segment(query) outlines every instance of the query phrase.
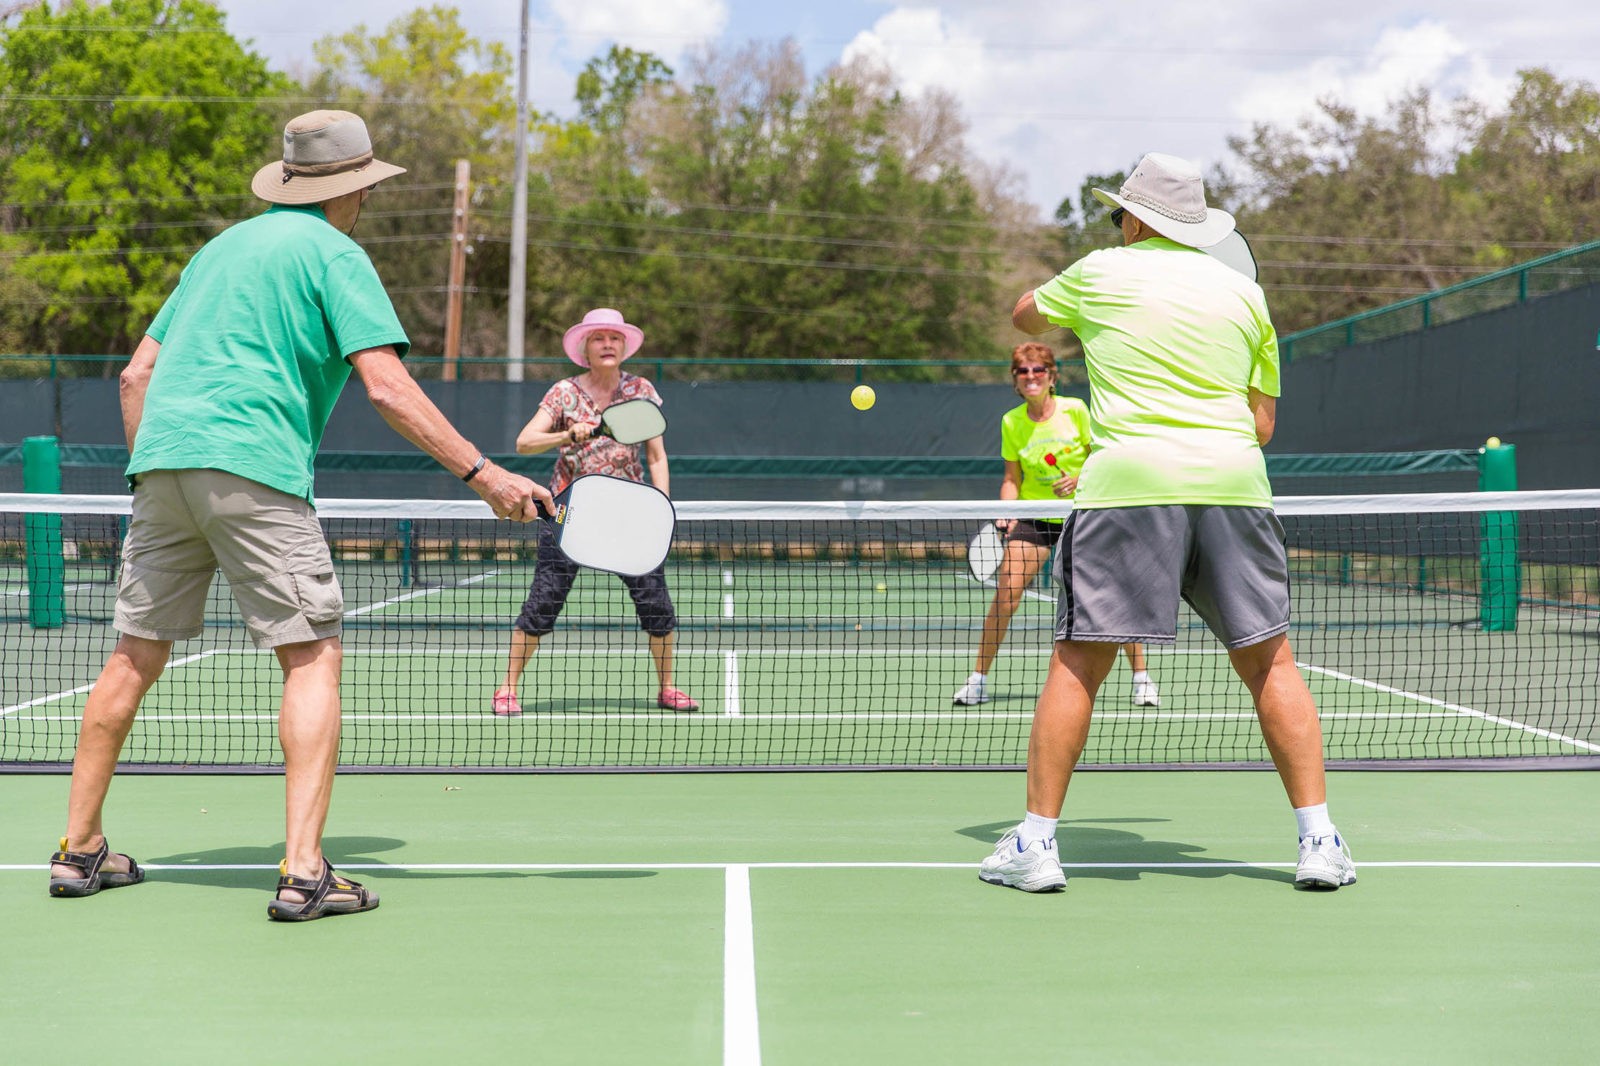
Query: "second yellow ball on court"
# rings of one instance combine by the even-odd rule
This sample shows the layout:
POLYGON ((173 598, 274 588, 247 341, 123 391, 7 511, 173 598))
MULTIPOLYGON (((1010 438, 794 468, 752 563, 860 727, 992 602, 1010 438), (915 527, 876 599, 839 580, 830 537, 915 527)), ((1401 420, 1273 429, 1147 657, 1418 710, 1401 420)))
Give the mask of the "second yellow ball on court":
POLYGON ((857 385, 850 394, 850 401, 856 409, 864 411, 871 408, 875 402, 875 392, 869 385, 857 385))

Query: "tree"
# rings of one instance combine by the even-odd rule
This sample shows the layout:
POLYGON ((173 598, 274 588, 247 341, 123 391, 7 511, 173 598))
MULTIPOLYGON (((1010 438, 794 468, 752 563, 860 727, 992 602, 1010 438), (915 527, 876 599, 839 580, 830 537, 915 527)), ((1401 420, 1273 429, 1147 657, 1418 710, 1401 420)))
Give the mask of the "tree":
MULTIPOLYGON (((922 359, 993 355, 994 274, 999 257, 989 206, 1004 200, 999 180, 971 181, 960 116, 947 96, 910 100, 896 90, 885 71, 862 64, 833 69, 809 85, 796 45, 787 42, 695 56, 688 76, 672 80, 666 66, 618 48, 579 78, 580 120, 547 130, 536 162, 549 215, 532 240, 545 251, 529 301, 536 330, 553 332, 590 306, 610 302, 649 320, 652 355, 778 359, 922 359)), ((791 375, 813 373, 797 364, 791 375)))
POLYGON ((277 135, 277 123, 261 100, 285 93, 288 83, 225 33, 222 13, 202 0, 71 0, 54 10, 36 6, 0 28, 0 187, 7 189, 3 232, 23 235, 26 245, 7 247, 11 272, 38 287, 44 305, 21 344, 38 352, 127 353, 173 288, 183 263, 200 244, 249 209, 248 181, 277 135))
POLYGON ((1335 100, 1322 101, 1318 114, 1291 130, 1263 125, 1229 143, 1240 162, 1222 188, 1256 246, 1279 331, 1290 332, 1455 284, 1575 242, 1591 239, 1600 220, 1600 97, 1586 82, 1563 83, 1546 70, 1522 71, 1517 88, 1504 108, 1466 100, 1443 106, 1421 89, 1393 101, 1383 116, 1363 116, 1335 100))
MULTIPOLYGON (((470 216, 500 210, 509 198, 516 106, 509 89, 515 61, 500 44, 479 42, 461 26, 457 9, 433 5, 398 16, 378 35, 369 35, 364 25, 315 45, 318 68, 307 84, 311 95, 363 116, 380 157, 407 168, 408 173, 385 183, 365 207, 357 232, 383 278, 417 354, 439 355, 443 346, 455 165, 460 158, 470 162, 474 192, 470 216)), ((493 289, 468 301, 462 353, 470 358, 501 354, 504 344, 489 348, 490 338, 504 336, 504 258, 469 256, 467 290, 493 289)))

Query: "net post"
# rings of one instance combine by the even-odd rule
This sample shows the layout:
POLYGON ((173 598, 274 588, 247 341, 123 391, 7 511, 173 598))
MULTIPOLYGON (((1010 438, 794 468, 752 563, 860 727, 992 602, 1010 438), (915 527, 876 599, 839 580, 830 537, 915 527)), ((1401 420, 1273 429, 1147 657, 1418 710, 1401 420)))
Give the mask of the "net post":
MULTIPOLYGON (((29 623, 36 628, 61 628, 65 620, 65 558, 60 514, 29 513, 25 517, 25 550, 29 605, 29 623)), ((24 491, 30 493, 59 494, 61 490, 60 448, 57 437, 39 436, 23 439, 23 471, 24 491)))
MULTIPOLYGON (((1480 563, 1480 618, 1482 629, 1487 632, 1509 632, 1517 629, 1520 588, 1520 569, 1518 555, 1518 517, 1514 511, 1483 512, 1481 520, 1480 563)), ((1499 443, 1481 448, 1479 459, 1479 491, 1513 491, 1517 489, 1515 445, 1499 443)))
POLYGON ((400 548, 401 585, 408 588, 416 585, 413 523, 411 519, 400 519, 397 523, 397 531, 399 536, 400 548))

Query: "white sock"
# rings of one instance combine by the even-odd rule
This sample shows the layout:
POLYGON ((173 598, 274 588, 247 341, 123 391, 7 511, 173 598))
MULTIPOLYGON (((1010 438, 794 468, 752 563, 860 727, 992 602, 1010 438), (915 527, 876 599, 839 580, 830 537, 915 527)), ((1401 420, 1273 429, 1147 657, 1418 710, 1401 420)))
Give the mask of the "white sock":
POLYGON ((1132 679, 1135 684, 1149 683, 1151 680, 1149 673, 1141 670, 1133 672, 1132 679))
POLYGON ((1295 809, 1299 837, 1303 839, 1307 837, 1321 837, 1335 835, 1336 830, 1329 817, 1327 804, 1323 803, 1295 809))
POLYGON ((987 674, 975 671, 969 675, 968 682, 974 682, 981 683, 986 681, 987 674))
POLYGON ((1027 812, 1023 821, 1017 827, 1018 838, 1023 850, 1037 842, 1047 842, 1055 840, 1058 819, 1037 815, 1031 812, 1027 812))

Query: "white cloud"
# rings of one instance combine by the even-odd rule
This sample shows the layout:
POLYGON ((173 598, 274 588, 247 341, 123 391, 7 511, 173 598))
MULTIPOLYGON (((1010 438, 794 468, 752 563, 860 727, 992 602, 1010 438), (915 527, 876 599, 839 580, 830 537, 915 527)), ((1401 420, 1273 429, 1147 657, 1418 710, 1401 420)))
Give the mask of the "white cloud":
POLYGON ((1412 26, 1385 29, 1366 55, 1319 58, 1301 69, 1260 75, 1235 101, 1234 111, 1243 121, 1288 124, 1314 110, 1318 98, 1333 98, 1365 115, 1381 114, 1392 101, 1418 88, 1426 87, 1439 99, 1468 96, 1488 104, 1504 100, 1514 80, 1508 75, 1494 76, 1485 57, 1476 53, 1449 26, 1429 20, 1412 26))
MULTIPOLYGON (((1044 212, 1077 190, 1085 175, 1123 169, 1148 150, 1169 150, 1207 166, 1228 161, 1227 136, 1248 133, 1252 122, 1291 123, 1311 111, 1317 98, 1330 95, 1373 115, 1410 86, 1426 85, 1442 100, 1464 95, 1491 102, 1501 100, 1519 68, 1548 65, 1559 77, 1600 84, 1600 21, 1590 12, 1594 0, 1548 0, 1510 5, 1501 0, 1345 0, 1333 5, 1285 4, 1280 0, 1149 0, 1135 7, 1039 0, 806 0, 802 6, 763 0, 532 0, 531 96, 539 109, 570 112, 574 77, 582 64, 614 41, 653 53, 680 67, 683 55, 702 41, 729 48, 796 35, 816 73, 830 60, 870 54, 893 70, 908 93, 937 86, 956 95, 970 124, 969 145, 978 156, 1026 174, 1026 196, 1044 212)), ((280 66, 309 62, 311 41, 364 23, 374 30, 423 0, 284 1, 270 8, 252 0, 216 0, 231 13, 228 23, 280 66)), ((505 0, 452 0, 470 33, 516 51, 519 7, 505 0)))
POLYGON ((591 55, 606 41, 641 42, 636 46, 673 62, 693 45, 718 37, 728 22, 728 8, 724 0, 550 0, 547 7, 560 31, 574 38, 572 48, 591 55))
POLYGON ((1427 87, 1440 102, 1467 96, 1492 104, 1504 100, 1519 68, 1548 63, 1562 76, 1595 79, 1600 66, 1600 24, 1579 0, 1547 0, 1567 13, 1525 10, 1488 0, 1417 0, 1398 10, 1387 0, 1346 0, 1335 7, 1297 7, 1290 15, 1278 0, 1222 0, 1203 6, 1177 0, 1150 0, 1136 11, 1044 0, 923 0, 884 12, 842 50, 845 57, 870 53, 889 65, 907 91, 917 93, 936 85, 956 94, 972 124, 968 142, 978 156, 1024 171, 1028 198, 1046 211, 1076 192, 1086 175, 1125 169, 1147 150, 1167 150, 1208 166, 1229 161, 1226 138, 1248 133, 1253 123, 1291 124, 1312 112, 1319 98, 1332 97, 1366 115, 1382 114, 1392 100, 1414 87, 1427 87), (1558 46, 1551 45, 1550 26, 1565 26, 1558 46))
POLYGON ((931 87, 941 87, 962 97, 978 96, 995 76, 989 68, 989 51, 981 38, 967 27, 947 22, 939 11, 929 8, 898 8, 878 20, 871 29, 859 33, 843 51, 845 62, 860 57, 871 57, 887 64, 896 73, 899 83, 910 93, 919 94, 931 87))

